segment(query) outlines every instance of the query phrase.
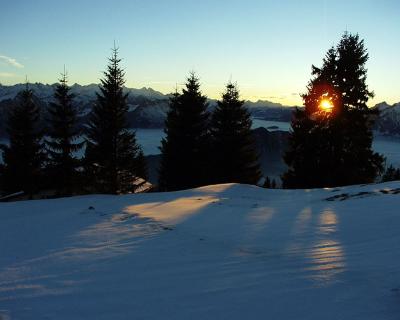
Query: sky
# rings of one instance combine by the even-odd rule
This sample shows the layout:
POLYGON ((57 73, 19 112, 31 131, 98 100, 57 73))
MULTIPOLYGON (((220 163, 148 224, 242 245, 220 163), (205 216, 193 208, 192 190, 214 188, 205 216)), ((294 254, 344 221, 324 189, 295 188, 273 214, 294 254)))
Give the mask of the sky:
POLYGON ((98 83, 106 66, 115 40, 118 47, 122 65, 126 72, 126 86, 136 88, 149 87, 167 94, 183 84, 190 71, 195 71, 200 78, 203 92, 211 98, 219 98, 229 80, 237 82, 243 98, 254 101, 267 100, 288 105, 302 105, 301 97, 311 76, 311 65, 321 65, 323 56, 329 48, 337 43, 345 30, 359 34, 364 40, 370 56, 367 66, 369 87, 376 95, 369 105, 384 101, 395 103, 400 101, 400 1, 396 0, 303 0, 279 0, 275 1, 261 0, 140 0, 79 0, 70 1, 42 0, 0 0, 0 84, 7 85, 24 82, 27 77, 30 82, 55 83, 66 65, 70 84, 77 83, 83 84, 98 83))

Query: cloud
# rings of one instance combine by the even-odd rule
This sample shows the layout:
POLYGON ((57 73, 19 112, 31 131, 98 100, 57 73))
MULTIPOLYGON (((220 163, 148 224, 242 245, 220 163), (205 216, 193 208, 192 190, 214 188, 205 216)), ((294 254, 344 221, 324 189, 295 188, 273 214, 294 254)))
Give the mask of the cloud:
POLYGON ((24 68, 24 66, 13 58, 7 56, 1 55, 0 56, 0 60, 14 67, 19 68, 24 68))
POLYGON ((6 78, 15 77, 16 75, 12 73, 0 72, 0 78, 6 78))

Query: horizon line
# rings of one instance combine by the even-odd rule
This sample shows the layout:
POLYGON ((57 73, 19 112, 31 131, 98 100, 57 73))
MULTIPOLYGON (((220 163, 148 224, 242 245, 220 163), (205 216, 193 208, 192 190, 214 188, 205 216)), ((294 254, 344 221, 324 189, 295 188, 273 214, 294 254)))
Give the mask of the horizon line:
MULTIPOLYGON (((261 102, 266 102, 282 106, 283 107, 302 107, 305 105, 291 104, 284 104, 281 102, 274 101, 273 99, 263 98, 263 96, 252 99, 246 95, 242 95, 245 102, 250 102, 254 103, 261 102)), ((169 92, 162 91, 154 89, 151 87, 142 86, 144 87, 133 87, 124 85, 124 87, 128 89, 143 90, 143 89, 147 90, 151 90, 155 92, 164 96, 169 96, 167 95, 173 94, 173 91, 169 92)), ((76 82, 68 86, 70 87, 77 86, 85 87, 92 86, 99 86, 101 82, 97 83, 93 82, 85 84, 80 83, 76 82)), ((58 82, 51 83, 35 82, 29 82, 28 80, 27 84, 37 85, 52 86, 57 84, 58 82)), ((366 103, 369 107, 373 107, 379 104, 385 103, 392 106, 400 102, 389 103, 386 99, 381 101, 373 104, 374 105, 366 103)), ((26 85, 26 83, 19 82, 11 84, 2 84, 0 81, 0 86, 5 87, 11 87, 21 85, 26 85)), ((210 100, 219 100, 221 97, 215 97, 211 95, 208 95, 203 92, 201 93, 206 96, 210 100)))

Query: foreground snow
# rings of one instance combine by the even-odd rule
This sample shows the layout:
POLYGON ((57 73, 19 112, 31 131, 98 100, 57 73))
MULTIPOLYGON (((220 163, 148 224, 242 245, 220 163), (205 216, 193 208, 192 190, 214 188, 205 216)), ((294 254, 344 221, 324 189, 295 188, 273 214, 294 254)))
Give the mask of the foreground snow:
POLYGON ((353 319, 400 319, 400 182, 324 190, 267 190, 249 186, 232 184, 212 186, 182 192, 120 196, 95 195, 61 199, 0 204, 0 319, 353 319))

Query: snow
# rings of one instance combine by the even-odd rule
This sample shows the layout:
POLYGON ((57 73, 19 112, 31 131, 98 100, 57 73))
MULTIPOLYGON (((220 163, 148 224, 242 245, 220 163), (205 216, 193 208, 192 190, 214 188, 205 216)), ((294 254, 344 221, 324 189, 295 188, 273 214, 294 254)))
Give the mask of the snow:
POLYGON ((268 190, 246 185, 225 184, 172 193, 154 193, 118 196, 106 195, 92 195, 50 200, 0 203, 0 319, 280 319, 398 319, 400 315, 400 216, 398 210, 400 203, 400 182, 331 189, 299 190, 268 190))

